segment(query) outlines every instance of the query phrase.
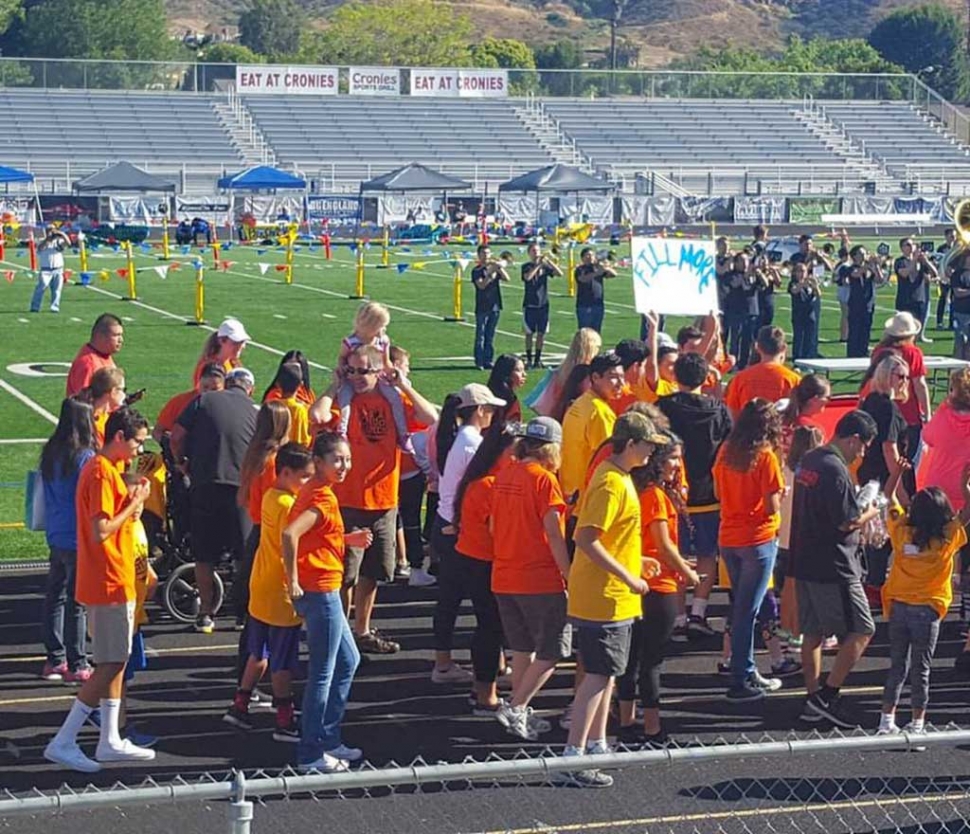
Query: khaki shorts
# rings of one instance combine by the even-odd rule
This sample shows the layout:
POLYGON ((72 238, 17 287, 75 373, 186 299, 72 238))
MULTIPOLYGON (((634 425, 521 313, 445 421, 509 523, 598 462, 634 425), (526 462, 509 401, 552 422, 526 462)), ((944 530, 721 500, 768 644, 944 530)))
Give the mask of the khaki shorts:
POLYGON ((93 640, 92 659, 95 664, 108 663, 126 664, 130 653, 134 629, 134 620, 135 602, 106 605, 95 605, 87 606, 87 624, 93 640))
POLYGON ((366 510, 342 506, 341 513, 346 532, 356 529, 371 529, 373 536, 373 543, 367 549, 351 547, 346 548, 343 583, 344 587, 355 586, 360 576, 379 582, 393 582, 396 559, 397 531, 397 509, 381 510, 366 510))

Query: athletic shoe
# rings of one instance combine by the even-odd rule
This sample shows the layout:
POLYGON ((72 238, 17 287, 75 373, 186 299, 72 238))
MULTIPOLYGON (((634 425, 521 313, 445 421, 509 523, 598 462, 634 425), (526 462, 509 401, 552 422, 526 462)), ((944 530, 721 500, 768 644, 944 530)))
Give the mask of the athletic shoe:
POLYGON ((442 670, 435 667, 431 674, 431 681, 435 684, 466 684, 471 682, 474 678, 473 674, 456 663, 452 662, 446 669, 442 670))
POLYGON ((643 737, 643 749, 663 749, 667 747, 670 742, 670 739, 662 728, 657 734, 645 734, 643 737))
POLYGON ((395 566, 394 579, 397 580, 405 580, 410 578, 413 569, 407 564, 399 564, 395 566))
POLYGON ((752 680, 748 680, 739 685, 733 686, 729 688, 726 694, 727 700, 734 703, 738 703, 751 702, 761 700, 765 697, 766 689, 756 685, 752 680))
POLYGON ((123 737, 137 747, 148 748, 154 747, 158 741, 158 737, 150 734, 138 732, 129 728, 123 737))
POLYGON ((496 717, 499 710, 508 704, 506 701, 500 698, 495 704, 480 704, 477 700, 473 698, 470 703, 472 715, 476 717, 496 717))
POLYGON ((349 769, 349 763, 344 760, 335 758, 324 752, 320 758, 308 763, 302 763, 298 765, 298 770, 303 773, 319 772, 320 773, 331 773, 344 772, 349 769))
POLYGON ((683 642, 689 640, 689 634, 688 625, 685 621, 683 624, 675 626, 672 632, 672 640, 679 642, 683 642))
POLYGON ((196 620, 194 627, 194 629, 197 633, 212 634, 215 628, 214 622, 211 616, 207 615, 200 615, 196 620))
POLYGON ((890 725, 887 726, 882 724, 877 728, 876 735, 895 735, 901 733, 900 729, 894 720, 890 725))
POLYGON ((627 747, 637 747, 645 743, 646 737, 641 726, 637 724, 633 724, 628 726, 621 726, 618 731, 617 736, 617 743, 627 747))
POLYGON ((223 722, 243 731, 251 731, 253 726, 249 717, 248 713, 238 708, 234 702, 228 709, 222 718, 223 722))
POLYGON ((970 651, 963 651, 955 658, 953 668, 955 675, 962 677, 970 677, 970 651))
POLYGON ((687 635, 688 639, 715 637, 718 633, 711 627, 706 618, 698 615, 689 615, 687 625, 687 635))
POLYGON ((721 675, 731 675, 731 664, 730 659, 725 660, 723 659, 717 661, 716 666, 717 673, 721 675))
POLYGON ((839 696, 825 698, 820 690, 808 699, 808 707, 823 718, 843 729, 853 729, 860 726, 860 722, 843 697, 839 696))
POLYGON ((360 652, 379 654, 390 654, 397 653, 401 648, 399 643, 381 637, 377 632, 373 630, 365 635, 355 635, 357 646, 360 652))
POLYGON ((86 756, 77 744, 61 744, 52 740, 45 748, 43 754, 45 759, 49 761, 78 772, 95 773, 101 770, 100 764, 86 756))
POLYGON ((764 677, 755 669, 748 681, 754 686, 763 690, 767 693, 775 692, 781 689, 783 684, 780 679, 773 677, 764 677))
POLYGON ((137 746, 127 739, 122 739, 121 744, 116 747, 105 744, 99 743, 96 750, 95 757, 99 762, 126 762, 154 760, 156 755, 154 750, 137 746))
POLYGON ((532 707, 526 707, 525 710, 529 726, 535 729, 537 733, 542 734, 550 732, 552 728, 552 724, 546 719, 535 714, 532 707))
POLYGON ((813 709, 810 704, 812 695, 805 699, 802 706, 802 710, 798 718, 799 721, 815 724, 821 721, 823 717, 813 709))
POLYGON ((437 584, 437 579, 423 568, 415 568, 410 571, 408 582, 409 587, 430 587, 437 584))
POLYGON ((262 711, 273 710, 272 698, 263 693, 259 689, 254 689, 250 695, 249 706, 249 711, 257 710, 262 711))
POLYGON ((572 707, 572 703, 570 703, 559 717, 559 727, 564 730, 568 731, 571 727, 572 707))
POLYGON ((300 740, 300 728, 298 722, 294 719, 289 725, 283 726, 276 726, 272 737, 274 741, 288 743, 298 743, 300 740))
POLYGON ((63 674, 63 682, 69 684, 82 684, 88 680, 93 674, 93 669, 88 666, 84 666, 72 671, 70 669, 63 674))
POLYGON ((350 747, 342 743, 337 747, 329 751, 325 751, 325 755, 341 760, 349 762, 356 762, 363 758, 363 751, 359 748, 350 747))
POLYGON ((771 671, 773 676, 780 677, 785 677, 797 674, 802 671, 802 664, 791 655, 785 655, 780 663, 771 665, 771 671))
POLYGON ((50 682, 61 682, 69 671, 67 663, 63 662, 55 666, 49 662, 45 662, 40 678, 50 682))
POLYGON ((495 714, 498 721, 510 734, 528 741, 537 741, 539 734, 535 727, 529 724, 527 711, 521 707, 517 708, 504 704, 495 714))
POLYGON ((597 769, 585 769, 580 771, 564 772, 556 772, 551 779, 552 783, 558 785, 566 787, 589 788, 611 788, 614 782, 613 777, 597 769))
MULTIPOLYGON (((913 736, 925 736, 927 733, 925 726, 921 724, 914 726, 912 722, 910 722, 902 728, 901 732, 913 736)), ((911 744, 910 749, 916 752, 925 752, 927 748, 925 745, 917 744, 911 744)))
POLYGON ((822 643, 822 650, 826 652, 837 651, 839 647, 838 637, 831 636, 824 639, 822 643))
POLYGON ((605 740, 600 740, 592 744, 588 744, 585 751, 586 755, 604 755, 613 753, 613 750, 605 740))

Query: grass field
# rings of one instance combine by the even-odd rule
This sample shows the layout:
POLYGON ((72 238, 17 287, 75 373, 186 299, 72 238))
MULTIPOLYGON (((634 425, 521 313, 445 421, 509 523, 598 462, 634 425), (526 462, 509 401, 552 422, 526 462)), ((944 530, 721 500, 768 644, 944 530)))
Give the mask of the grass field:
MULTIPOLYGON (((24 473, 35 466, 41 439, 48 437, 64 391, 66 365, 89 336, 90 323, 104 310, 122 316, 126 326, 125 345, 117 361, 127 372, 128 390, 148 389, 139 408, 152 419, 171 395, 190 388, 193 368, 209 330, 186 325, 194 310, 194 254, 174 257, 183 266, 162 279, 150 268, 160 263, 158 253, 136 252, 138 302, 124 302, 128 284, 114 272, 125 264, 123 255, 106 248, 89 254, 91 271, 109 270, 110 280, 97 279, 87 288, 71 283, 65 290, 60 313, 33 315, 27 312, 34 282, 27 272, 26 250, 9 251, 1 269, 15 271, 13 282, 0 284, 0 497, 0 524, 22 520, 24 473), (41 365, 42 375, 25 375, 16 364, 41 365)), ((240 318, 255 341, 247 347, 243 361, 255 374, 259 394, 272 376, 284 351, 299 348, 311 357, 315 386, 321 388, 337 353, 340 338, 350 331, 355 307, 353 254, 345 247, 335 247, 329 262, 320 248, 303 245, 295 255, 293 285, 285 285, 272 265, 263 275, 259 263, 282 264, 284 255, 273 247, 263 251, 237 246, 223 252, 222 259, 232 263, 227 271, 206 269, 206 319, 215 327, 227 315, 240 318)), ((392 341, 411 350, 414 386, 435 401, 469 381, 485 381, 485 373, 473 370, 472 286, 465 284, 465 323, 445 322, 452 309, 452 260, 467 251, 455 246, 429 248, 419 245, 391 249, 391 268, 379 270, 380 249, 367 250, 366 294, 392 308, 392 341), (401 262, 410 265, 403 273, 394 267, 401 262)), ((639 333, 629 270, 608 285, 603 341, 608 344, 639 333)), ((552 294, 552 315, 546 350, 551 359, 564 352, 575 328, 574 306, 563 281, 552 294)), ((495 341, 498 352, 521 352, 520 285, 516 280, 504 287, 505 309, 495 341)), ((0 529, 0 560, 44 557, 43 535, 14 529, 0 529)), ((832 290, 824 302, 821 351, 828 356, 845 355, 838 341, 838 307, 832 290)), ((892 312, 892 287, 881 290, 875 328, 892 312)), ((785 294, 779 300, 776 322, 788 330, 791 318, 785 294)), ((940 332, 930 351, 949 355, 953 337, 940 332)), ((68 256, 67 268, 79 273, 77 257, 68 256)), ((680 324, 674 319, 666 328, 673 333, 680 324)), ((211 266, 211 252, 200 256, 211 266)))

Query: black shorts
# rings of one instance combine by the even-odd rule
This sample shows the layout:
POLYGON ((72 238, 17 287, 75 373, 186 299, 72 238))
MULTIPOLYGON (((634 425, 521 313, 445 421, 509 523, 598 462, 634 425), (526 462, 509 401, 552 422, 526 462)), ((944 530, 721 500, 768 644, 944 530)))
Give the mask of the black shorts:
POLYGON ((583 624, 573 621, 577 652, 587 673, 611 677, 621 676, 625 673, 629 659, 632 634, 632 622, 617 625, 583 624))
POLYGON ((548 331, 550 310, 549 306, 543 307, 529 307, 523 308, 523 327, 526 334, 544 334, 548 331))
POLYGON ((246 508, 237 505, 237 486, 224 484, 206 484, 192 489, 189 496, 191 544, 193 560, 208 564, 217 564, 227 552, 236 560, 242 559, 245 553, 245 543, 252 526, 246 508))

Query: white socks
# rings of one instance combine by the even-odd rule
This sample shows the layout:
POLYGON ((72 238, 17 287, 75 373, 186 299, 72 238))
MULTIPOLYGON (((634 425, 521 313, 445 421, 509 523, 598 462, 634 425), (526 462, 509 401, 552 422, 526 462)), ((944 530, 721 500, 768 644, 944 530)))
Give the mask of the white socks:
POLYGON ((120 699, 101 699, 100 703, 101 725, 100 729, 99 748, 105 747, 117 749, 122 748, 122 741, 119 730, 119 720, 121 703, 120 699))
POLYGON ((675 628, 682 628, 686 626, 687 620, 687 614, 679 614, 675 616, 675 620, 674 622, 675 628))
POLYGON ((691 615, 703 619, 706 615, 706 611, 708 604, 708 599, 699 599, 695 597, 692 602, 691 607, 691 615))
POLYGON ((895 715, 893 714, 882 713, 880 719, 879 730, 886 731, 896 729, 895 719, 895 715))
POLYGON ((55 745, 75 745, 78 733, 94 709, 76 698, 64 722, 52 741, 55 745))

